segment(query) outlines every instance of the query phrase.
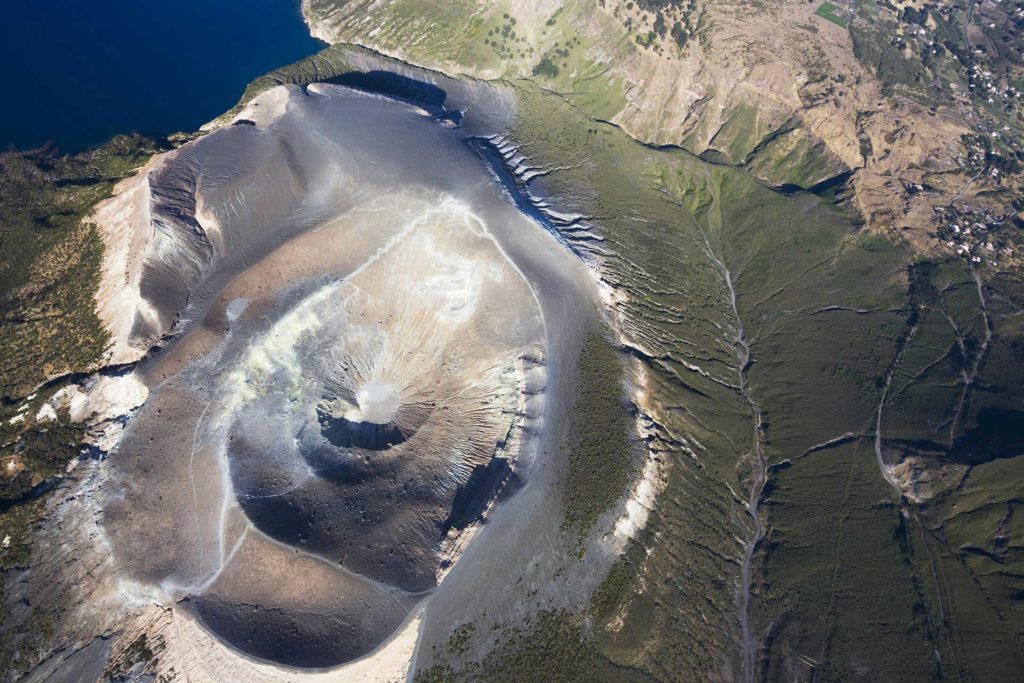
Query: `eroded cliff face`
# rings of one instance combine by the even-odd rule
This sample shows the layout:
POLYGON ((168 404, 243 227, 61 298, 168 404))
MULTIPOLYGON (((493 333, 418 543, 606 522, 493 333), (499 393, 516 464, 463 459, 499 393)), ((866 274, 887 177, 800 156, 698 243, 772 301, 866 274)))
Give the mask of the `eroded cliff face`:
MULTIPOLYGON (((1001 215, 1012 213, 1005 192, 1018 182, 975 176, 965 163, 970 152, 962 140, 980 125, 969 104, 930 90, 930 86, 892 87, 857 57, 851 30, 814 13, 819 4, 793 0, 772 3, 714 2, 605 2, 437 3, 388 2, 304 0, 303 9, 314 34, 327 42, 354 42, 417 64, 488 79, 532 77, 596 118, 613 122, 639 141, 656 145, 678 145, 709 160, 744 166, 766 185, 808 187, 849 178, 849 202, 871 227, 899 232, 920 250, 939 248, 935 235, 944 220, 934 209, 956 202, 1001 215)), ((844 20, 875 31, 871 6, 844 20)))

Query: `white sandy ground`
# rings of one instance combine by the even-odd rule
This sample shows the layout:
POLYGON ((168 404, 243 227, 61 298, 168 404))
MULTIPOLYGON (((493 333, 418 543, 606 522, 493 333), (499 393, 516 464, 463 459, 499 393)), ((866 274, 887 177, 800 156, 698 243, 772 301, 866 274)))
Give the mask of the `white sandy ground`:
POLYGON ((119 440, 124 427, 124 418, 144 403, 149 393, 148 389, 135 373, 116 376, 95 376, 78 383, 63 387, 41 406, 35 417, 37 422, 55 421, 59 413, 66 411, 73 422, 87 422, 90 426, 87 437, 90 444, 105 452, 110 451, 119 440))
POLYGON ((99 420, 110 419, 124 415, 144 402, 148 395, 148 389, 134 373, 120 376, 102 376, 91 382, 66 386, 55 393, 50 403, 68 409, 71 420, 76 422, 88 419, 99 420))
MULTIPOLYGON (((665 463, 655 452, 648 448, 645 455, 644 466, 640 477, 634 484, 626 496, 624 513, 618 517, 611 531, 605 538, 608 547, 618 554, 622 553, 631 539, 646 526, 657 497, 665 487, 666 483, 664 475, 665 463)), ((654 434, 654 430, 647 416, 654 413, 654 406, 649 405, 647 387, 648 380, 645 366, 637 362, 636 385, 631 391, 631 396, 639 409, 635 427, 638 437, 645 441, 654 434)))
POLYGON ((265 683, 289 681, 364 683, 399 683, 407 680, 414 657, 422 620, 422 610, 415 612, 391 638, 365 657, 330 670, 301 670, 285 668, 254 660, 238 653, 217 640, 185 609, 151 606, 146 609, 118 642, 113 655, 115 660, 144 633, 158 651, 155 678, 159 680, 184 680, 193 683, 221 683, 225 681, 244 681, 248 683, 265 683))
POLYGON ((96 224, 104 246, 100 283, 96 294, 97 312, 101 321, 111 338, 107 359, 110 364, 134 363, 144 355, 146 349, 133 347, 129 342, 136 315, 153 315, 152 307, 140 296, 139 286, 146 247, 154 232, 151 219, 149 175, 163 163, 165 155, 156 155, 132 177, 121 181, 114 188, 113 196, 98 204, 90 219, 96 224))
MULTIPOLYGON (((253 99, 234 117, 233 121, 246 120, 254 122, 258 127, 263 127, 272 123, 286 112, 290 96, 289 91, 284 88, 273 88, 253 99)), ((207 125, 213 128, 216 124, 216 120, 207 125)))

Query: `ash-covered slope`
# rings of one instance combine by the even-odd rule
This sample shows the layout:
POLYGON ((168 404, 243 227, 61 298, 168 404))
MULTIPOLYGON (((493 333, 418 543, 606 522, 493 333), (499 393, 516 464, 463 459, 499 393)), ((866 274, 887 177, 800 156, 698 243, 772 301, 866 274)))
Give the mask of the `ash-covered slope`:
POLYGON ((544 410, 546 355, 566 352, 565 334, 551 329, 544 306, 587 302, 581 265, 511 204, 460 135, 414 105, 331 85, 277 88, 252 101, 234 122, 160 160, 139 182, 148 185, 149 219, 137 227, 149 236, 140 251, 133 324, 127 346, 141 349, 173 330, 179 336, 142 368, 154 392, 117 447, 103 523, 121 568, 117 574, 162 602, 186 599, 211 630, 247 654, 292 666, 330 666, 366 654, 394 630, 457 558, 468 537, 459 539, 512 477, 524 485, 536 457, 544 410))

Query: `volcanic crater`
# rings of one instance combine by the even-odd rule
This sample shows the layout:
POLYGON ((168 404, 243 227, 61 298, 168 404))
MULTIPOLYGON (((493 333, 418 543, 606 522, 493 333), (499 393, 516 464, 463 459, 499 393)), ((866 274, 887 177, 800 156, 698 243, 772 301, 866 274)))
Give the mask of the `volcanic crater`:
POLYGON ((557 266, 573 260, 537 223, 519 211, 464 137, 415 104, 332 85, 281 86, 259 96, 237 118, 248 125, 225 126, 163 157, 142 180, 147 204, 124 276, 138 296, 117 310, 132 347, 166 346, 143 363, 151 397, 125 431, 112 476, 103 523, 127 580, 161 600, 186 607, 218 638, 247 655, 291 667, 330 667, 366 654, 387 638, 438 583, 460 552, 459 536, 486 512, 510 479, 523 484, 538 458, 549 378, 546 364, 562 347, 550 344, 544 289, 575 296, 557 266))

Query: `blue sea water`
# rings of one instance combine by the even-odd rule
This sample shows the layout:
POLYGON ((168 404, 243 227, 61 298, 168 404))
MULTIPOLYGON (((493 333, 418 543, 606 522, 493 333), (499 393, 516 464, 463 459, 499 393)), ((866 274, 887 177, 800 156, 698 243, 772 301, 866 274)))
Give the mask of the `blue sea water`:
POLYGON ((103 142, 118 133, 137 131, 161 134, 193 130, 232 106, 252 79, 272 69, 301 59, 324 47, 309 35, 296 0, 22 0, 6 3, 0 23, 0 67, 5 75, 0 96, 0 147, 32 148, 53 141, 61 152, 73 152, 103 142))

